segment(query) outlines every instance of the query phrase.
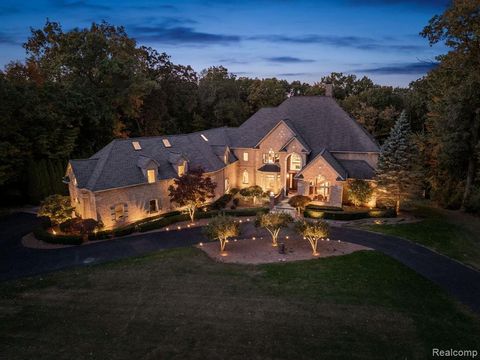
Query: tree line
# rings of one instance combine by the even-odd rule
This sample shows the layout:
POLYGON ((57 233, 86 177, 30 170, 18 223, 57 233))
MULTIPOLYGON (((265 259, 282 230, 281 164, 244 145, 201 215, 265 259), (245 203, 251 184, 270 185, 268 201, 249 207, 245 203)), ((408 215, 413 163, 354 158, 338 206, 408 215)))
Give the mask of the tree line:
POLYGON ((59 23, 49 21, 40 29, 33 29, 25 44, 26 59, 8 64, 0 74, 0 185, 3 202, 36 202, 47 194, 63 189, 59 176, 69 158, 89 157, 115 138, 183 133, 219 126, 238 126, 261 107, 278 105, 289 96, 324 95, 324 83, 333 83, 333 95, 340 105, 382 144, 403 110, 409 122, 416 148, 416 158, 424 172, 422 187, 426 193, 444 206, 455 208, 480 203, 479 177, 480 83, 479 6, 476 0, 456 0, 443 14, 434 16, 421 34, 431 43, 444 42, 451 50, 438 58, 439 65, 424 77, 413 82, 406 88, 380 86, 367 77, 358 78, 353 74, 331 73, 312 85, 298 81, 291 82, 274 78, 261 79, 235 76, 222 66, 212 67, 197 73, 188 65, 175 64, 167 54, 137 44, 124 29, 104 22, 87 27, 64 31, 59 23))

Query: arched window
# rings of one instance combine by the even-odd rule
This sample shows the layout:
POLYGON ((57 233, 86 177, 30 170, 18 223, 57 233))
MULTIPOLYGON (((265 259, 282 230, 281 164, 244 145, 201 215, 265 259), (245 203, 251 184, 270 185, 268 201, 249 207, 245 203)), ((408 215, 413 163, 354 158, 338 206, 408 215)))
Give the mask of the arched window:
POLYGON ((247 170, 245 170, 243 171, 242 182, 244 184, 248 184, 249 182, 249 175, 247 170))
POLYGON ((293 153, 292 153, 290 157, 290 170, 297 171, 301 170, 302 166, 302 158, 299 154, 293 153))

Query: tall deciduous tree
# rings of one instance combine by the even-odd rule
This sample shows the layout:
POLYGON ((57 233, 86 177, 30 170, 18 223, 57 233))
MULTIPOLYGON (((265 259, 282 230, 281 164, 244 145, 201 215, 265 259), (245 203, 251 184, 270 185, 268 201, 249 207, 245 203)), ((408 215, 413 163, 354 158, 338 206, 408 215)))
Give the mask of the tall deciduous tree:
POLYGON ((411 198, 418 193, 420 181, 420 178, 416 164, 416 155, 415 146, 412 140, 410 125, 405 113, 403 111, 391 131, 389 136, 382 147, 378 162, 378 167, 376 177, 379 187, 378 191, 380 192, 382 198, 394 201, 396 210, 398 212, 403 201, 411 198))
POLYGON ((185 208, 191 220, 194 221, 194 216, 197 209, 215 196, 216 183, 212 181, 210 177, 204 175, 204 170, 201 168, 190 169, 190 170, 179 178, 174 180, 174 185, 169 186, 169 194, 171 202, 175 203, 180 206, 185 208))
POLYGON ((428 124, 431 136, 432 148, 436 162, 432 174, 434 181, 434 186, 447 180, 455 182, 463 188, 461 204, 463 209, 469 199, 478 176, 480 149, 480 16, 480 7, 477 0, 455 0, 443 14, 434 16, 421 34, 429 40, 430 44, 442 42, 451 49, 447 54, 437 57, 440 62, 438 67, 429 77, 433 83, 428 124))

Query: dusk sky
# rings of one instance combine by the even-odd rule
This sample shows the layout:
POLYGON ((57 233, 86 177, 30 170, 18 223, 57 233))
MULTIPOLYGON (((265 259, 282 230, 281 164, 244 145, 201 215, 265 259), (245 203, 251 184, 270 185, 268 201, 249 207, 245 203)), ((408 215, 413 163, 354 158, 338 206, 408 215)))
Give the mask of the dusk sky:
POLYGON ((274 77, 313 83, 333 71, 369 76, 377 83, 396 86, 407 86, 409 82, 422 76, 433 64, 436 55, 447 52, 442 45, 430 47, 427 41, 418 35, 433 15, 442 13, 448 0, 384 0, 292 1, 287 0, 201 1, 117 1, 52 0, 22 2, 7 0, 0 0, 0 67, 12 60, 24 60, 25 54, 21 44, 28 38, 30 27, 40 28, 48 18, 61 23, 65 31, 75 27, 85 27, 94 22, 106 21, 112 24, 125 26, 128 34, 137 39, 139 44, 153 47, 159 51, 168 53, 174 62, 191 66, 197 71, 213 65, 223 65, 238 76, 261 77, 274 77))

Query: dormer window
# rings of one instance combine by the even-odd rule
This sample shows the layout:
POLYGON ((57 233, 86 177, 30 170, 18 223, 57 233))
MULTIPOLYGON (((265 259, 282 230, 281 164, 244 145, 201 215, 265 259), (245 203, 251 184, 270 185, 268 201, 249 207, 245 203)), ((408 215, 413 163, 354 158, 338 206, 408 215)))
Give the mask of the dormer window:
POLYGON ((170 141, 166 138, 165 138, 163 139, 162 140, 163 144, 166 148, 170 148, 171 146, 171 145, 170 141))
POLYGON ((147 172, 147 179, 148 183, 154 183, 156 180, 156 173, 154 169, 148 169, 147 172))
POLYGON ((186 162, 184 162, 178 165, 178 176, 180 177, 184 175, 186 171, 186 162))
POLYGON ((142 149, 140 143, 137 141, 133 141, 132 144, 133 148, 137 151, 137 150, 141 150, 142 149))

